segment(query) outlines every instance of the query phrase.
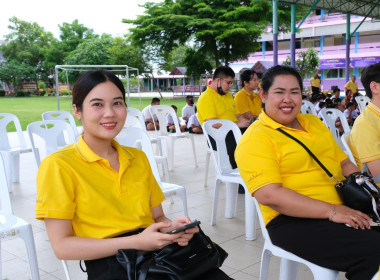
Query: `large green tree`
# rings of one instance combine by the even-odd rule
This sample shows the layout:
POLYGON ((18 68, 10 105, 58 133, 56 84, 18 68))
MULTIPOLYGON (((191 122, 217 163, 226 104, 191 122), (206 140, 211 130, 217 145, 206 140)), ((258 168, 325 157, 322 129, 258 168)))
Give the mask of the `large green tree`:
MULTIPOLYGON (((146 11, 135 20, 123 19, 123 22, 135 25, 130 30, 134 44, 142 48, 156 58, 164 58, 172 50, 182 44, 188 44, 198 52, 212 57, 216 66, 223 64, 227 65, 231 61, 247 58, 249 54, 259 49, 260 45, 256 41, 272 20, 272 10, 271 1, 243 0, 165 0, 159 3, 147 3, 143 5, 146 11)), ((279 9, 279 25, 284 30, 290 23, 290 8, 279 9)), ((283 4, 278 5, 282 8, 283 4)))
MULTIPOLYGON (((299 51, 296 56, 295 65, 295 67, 299 72, 303 81, 304 77, 305 79, 306 74, 310 74, 314 73, 320 62, 319 58, 319 54, 317 50, 311 48, 306 51, 299 51)), ((286 65, 290 66, 291 64, 289 55, 284 62, 283 64, 286 65)))
POLYGON ((1 51, 6 63, 10 63, 9 67, 14 69, 13 64, 17 64, 27 69, 28 77, 25 72, 19 75, 22 76, 26 79, 35 81, 37 88, 38 86, 38 79, 45 74, 42 64, 44 58, 42 50, 49 45, 50 45, 54 38, 51 32, 45 32, 44 28, 40 26, 35 22, 28 22, 20 20, 16 17, 12 17, 10 20, 10 25, 8 26, 10 33, 5 36, 7 43, 0 46, 1 51), (30 74, 30 69, 34 70, 30 74))

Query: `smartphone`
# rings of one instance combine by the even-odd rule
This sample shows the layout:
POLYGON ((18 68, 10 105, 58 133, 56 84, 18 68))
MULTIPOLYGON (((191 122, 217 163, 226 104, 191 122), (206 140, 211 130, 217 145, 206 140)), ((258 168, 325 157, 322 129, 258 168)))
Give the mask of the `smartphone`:
POLYGON ((175 234, 186 230, 187 229, 193 228, 194 227, 200 224, 201 222, 196 220, 195 219, 192 223, 184 225, 184 226, 177 228, 167 233, 170 234, 175 234))

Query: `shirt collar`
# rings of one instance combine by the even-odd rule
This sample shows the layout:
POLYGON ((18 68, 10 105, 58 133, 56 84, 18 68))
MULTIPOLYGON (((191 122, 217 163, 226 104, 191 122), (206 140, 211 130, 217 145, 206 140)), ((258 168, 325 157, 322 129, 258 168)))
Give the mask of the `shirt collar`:
POLYGON ((369 107, 369 109, 376 113, 379 117, 380 115, 380 108, 377 106, 371 101, 367 106, 369 107))
MULTIPOLYGON (((103 158, 98 155, 92 150, 91 149, 83 139, 83 135, 81 135, 78 142, 74 145, 79 153, 84 160, 88 162, 94 162, 104 160, 104 158, 103 158)), ((130 160, 134 158, 133 154, 132 154, 121 146, 117 141, 113 140, 112 139, 111 145, 117 150, 119 157, 119 162, 123 162, 123 159, 130 160)))
MULTIPOLYGON (((292 130, 298 130, 288 127, 284 126, 284 125, 277 122, 272 119, 266 114, 264 110, 261 111, 263 112, 259 115, 259 119, 264 125, 274 129, 280 128, 292 130)), ((308 129, 308 123, 303 120, 304 119, 300 117, 300 114, 297 114, 296 118, 304 129, 307 131, 308 129)))

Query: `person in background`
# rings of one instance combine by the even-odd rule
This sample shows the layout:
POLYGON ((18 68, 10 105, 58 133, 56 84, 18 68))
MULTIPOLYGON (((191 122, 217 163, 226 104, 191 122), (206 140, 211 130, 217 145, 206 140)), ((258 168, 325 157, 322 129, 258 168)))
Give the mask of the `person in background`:
MULTIPOLYGON (((166 121, 167 131, 170 132, 176 132, 175 125, 174 121, 171 115, 169 114, 167 115, 166 116, 166 121)), ((181 132, 184 132, 186 129, 186 125, 181 125, 181 123, 180 119, 177 114, 177 107, 175 105, 171 105, 171 106, 174 110, 176 114, 177 119, 181 132)))
POLYGON ((311 86, 312 90, 312 95, 314 96, 318 96, 320 94, 321 90, 320 83, 321 85, 321 80, 320 76, 321 74, 321 70, 318 70, 313 76, 310 81, 311 86))
POLYGON ((302 142, 308 147, 339 181, 359 170, 347 157, 337 144, 328 128, 313 114, 299 114, 302 102, 302 80, 297 70, 286 66, 276 66, 267 70, 262 79, 262 88, 259 93, 264 105, 264 110, 259 117, 242 136, 236 150, 236 159, 240 173, 250 192, 258 202, 270 237, 273 244, 300 257, 320 266, 344 272, 347 279, 352 280, 371 279, 378 270, 380 261, 380 236, 379 227, 370 227, 371 218, 361 212, 344 206, 335 188, 335 181, 328 176, 300 145, 279 131, 281 129, 302 142))
POLYGON ((347 91, 346 89, 344 101, 344 105, 346 108, 346 106, 348 102, 352 102, 352 92, 349 88, 347 91))
POLYGON ((160 99, 158 98, 152 98, 151 105, 149 105, 142 110, 142 114, 144 118, 147 131, 148 130, 155 130, 155 126, 158 130, 159 128, 159 124, 157 116, 152 117, 151 113, 150 112, 150 107, 153 106, 160 105, 160 99))
POLYGON ((361 77, 361 81, 365 90, 366 94, 371 100, 362 113, 357 118, 352 128, 350 135, 350 147, 356 162, 363 171, 368 171, 376 183, 380 186, 380 62, 367 67, 362 73, 361 77))
POLYGON ((336 108, 340 110, 342 112, 344 112, 345 108, 343 104, 342 105, 342 101, 341 98, 333 98, 332 100, 334 104, 337 104, 336 108))
POLYGON ((196 113, 197 113, 197 109, 195 106, 195 114, 192 115, 189 119, 187 126, 189 133, 200 134, 204 133, 201 125, 198 120, 196 113))
MULTIPOLYGON (((153 175, 146 155, 138 149, 119 145, 114 139, 123 128, 127 113, 125 101, 125 89, 123 84, 112 72, 97 70, 84 72, 73 86, 73 107, 75 116, 82 122, 83 132, 78 142, 49 155, 42 162, 38 170, 37 181, 36 218, 45 222, 47 233, 55 254, 60 260, 85 260, 86 268, 89 280, 127 279, 126 270, 117 262, 116 255, 119 249, 131 249, 153 251, 174 243, 185 247, 199 228, 195 227, 176 234, 168 234, 168 232, 191 222, 190 217, 179 217, 171 221, 164 214, 161 203, 165 198, 153 175)), ((199 279, 231 279, 220 270, 212 270, 203 275, 199 279)))
POLYGON ((253 122, 258 116, 261 112, 261 100, 258 94, 255 92, 258 88, 259 78, 255 71, 249 69, 243 71, 240 76, 241 83, 242 89, 235 95, 234 100, 237 107, 241 115, 245 118, 250 122, 253 122))
POLYGON ((355 120, 354 115, 355 108, 355 104, 352 102, 348 102, 346 106, 346 108, 344 112, 343 113, 345 116, 349 125, 352 126, 355 120))
POLYGON ((182 112, 182 116, 181 114, 183 121, 184 119, 186 123, 186 125, 189 120, 190 116, 194 114, 195 112, 194 97, 190 95, 186 96, 186 105, 183 107, 182 112))
POLYGON ((333 91, 333 98, 339 98, 340 100, 340 89, 337 87, 335 87, 333 91))
POLYGON ((346 83, 345 88, 346 92, 348 91, 346 90, 351 90, 351 93, 355 96, 357 96, 359 94, 358 90, 358 86, 356 82, 356 77, 357 76, 353 75, 351 76, 351 80, 346 83))

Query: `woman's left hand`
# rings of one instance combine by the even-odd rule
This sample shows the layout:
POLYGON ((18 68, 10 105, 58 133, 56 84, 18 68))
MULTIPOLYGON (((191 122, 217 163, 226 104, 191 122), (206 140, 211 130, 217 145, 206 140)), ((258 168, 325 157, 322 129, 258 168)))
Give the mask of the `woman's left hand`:
MULTIPOLYGON (((183 235, 181 235, 178 239, 174 240, 175 243, 176 241, 178 245, 183 246, 187 246, 189 242, 195 233, 199 232, 199 230, 198 226, 195 226, 195 227, 188 229, 185 230, 183 235)), ((172 221, 172 229, 176 229, 177 228, 185 225, 191 223, 191 222, 190 218, 183 216, 182 217, 178 217, 172 221)))

